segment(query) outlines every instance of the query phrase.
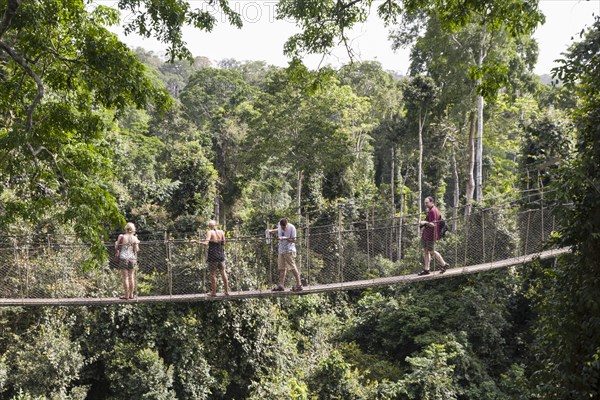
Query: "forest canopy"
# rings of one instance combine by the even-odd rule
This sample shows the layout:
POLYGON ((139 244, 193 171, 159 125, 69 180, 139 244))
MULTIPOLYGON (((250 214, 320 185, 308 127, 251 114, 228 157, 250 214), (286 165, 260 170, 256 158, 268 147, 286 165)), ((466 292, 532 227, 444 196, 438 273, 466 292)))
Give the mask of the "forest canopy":
MULTIPOLYGON (((190 53, 181 36, 186 24, 210 32, 219 20, 184 1, 120 1, 114 8, 67 0, 42 1, 0 0, 0 236, 4 245, 33 237, 75 237, 93 249, 82 264, 48 263, 48 274, 60 275, 74 267, 103 273, 107 260, 105 241, 114 239, 126 220, 134 222, 143 235, 177 231, 192 235, 213 218, 230 234, 256 235, 285 215, 297 226, 315 226, 380 217, 394 221, 404 218, 423 219, 423 198, 431 195, 450 220, 489 207, 499 211, 491 229, 503 233, 509 246, 518 246, 517 219, 505 209, 552 204, 557 211, 552 245, 572 248, 572 254, 555 262, 537 262, 505 271, 406 286, 269 300, 224 301, 205 304, 26 309, 22 307, 0 308, 0 399, 173 399, 287 398, 304 399, 582 399, 600 396, 600 320, 597 291, 600 268, 599 74, 600 22, 598 18, 569 49, 553 75, 559 85, 546 85, 532 72, 538 48, 531 34, 544 18, 534 0, 473 1, 394 0, 280 1, 279 18, 294 18, 301 30, 285 44, 291 66, 282 69, 259 61, 222 60, 217 63, 190 53), (410 47, 411 59, 408 77, 384 70, 379 62, 367 61, 314 71, 301 64, 304 54, 327 52, 347 39, 348 30, 364 20, 373 7, 390 30, 393 47, 410 47), (124 10, 132 15, 124 31, 158 39, 169 47, 164 55, 125 46, 110 30, 124 10)), ((404 254, 420 263, 417 241, 413 247, 378 261, 385 269, 397 268, 404 254)), ((227 0, 212 1, 235 27, 243 24, 227 0)), ((69 289, 76 294, 88 288, 88 282, 74 282, 69 289)), ((2 272, 7 276, 12 264, 2 260, 2 272)))

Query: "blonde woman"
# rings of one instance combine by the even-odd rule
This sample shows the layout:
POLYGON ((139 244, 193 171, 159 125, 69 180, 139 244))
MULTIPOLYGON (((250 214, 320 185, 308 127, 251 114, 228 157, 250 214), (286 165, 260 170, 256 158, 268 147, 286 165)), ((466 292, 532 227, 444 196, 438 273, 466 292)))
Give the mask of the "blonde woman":
POLYGON ((213 220, 208 222, 209 229, 204 241, 191 240, 194 242, 208 246, 207 256, 208 268, 211 275, 211 289, 210 296, 212 297, 216 296, 216 273, 219 269, 224 285, 224 292, 225 296, 229 296, 228 282, 228 278, 225 267, 225 256, 224 252, 225 236, 225 232, 217 228, 217 222, 213 220))
POLYGON ((119 266, 122 272, 122 273, 125 294, 119 298, 127 300, 134 298, 135 284, 135 269, 137 265, 137 255, 139 251, 139 240, 135 235, 136 229, 134 223, 128 222, 125 226, 125 233, 120 235, 115 243, 115 254, 119 261, 119 266))

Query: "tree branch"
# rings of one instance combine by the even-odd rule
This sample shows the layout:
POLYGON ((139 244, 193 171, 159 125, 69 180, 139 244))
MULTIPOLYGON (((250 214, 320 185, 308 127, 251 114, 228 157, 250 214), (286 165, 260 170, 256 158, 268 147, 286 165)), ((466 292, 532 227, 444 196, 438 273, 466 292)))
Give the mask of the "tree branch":
POLYGON ((344 30, 342 30, 342 39, 351 63, 355 62, 354 61, 354 53, 351 47, 348 42, 348 40, 345 34, 344 30))
POLYGON ((338 1, 336 4, 336 10, 339 18, 340 12, 341 11, 343 11, 364 0, 353 0, 348 3, 345 3, 344 5, 343 1, 339 1, 339 0, 338 1))
POLYGON ((66 180, 58 163, 56 154, 53 153, 44 146, 39 146, 37 150, 34 150, 32 144, 28 142, 26 144, 33 157, 33 160, 37 171, 40 171, 40 166, 38 156, 39 153, 43 151, 47 153, 50 157, 58 174, 59 180, 64 183, 66 180))
POLYGON ((0 49, 3 50, 10 55, 13 60, 22 67, 25 72, 36 82, 37 86, 37 92, 35 98, 27 109, 27 129, 30 130, 32 126, 33 116, 33 112, 36 106, 41 100, 44 94, 44 87, 42 81, 32 69, 22 56, 4 42, 0 41, 0 49))
POLYGON ((354 53, 351 47, 348 43, 348 38, 346 37, 344 24, 339 22, 343 21, 342 16, 342 12, 350 8, 356 4, 364 0, 353 0, 348 3, 344 4, 342 1, 338 0, 336 4, 336 16, 335 20, 339 23, 342 39, 342 43, 343 41, 345 48, 352 64, 354 60, 354 53))
POLYGON ((15 15, 20 5, 22 0, 8 0, 6 9, 2 19, 0 22, 0 40, 6 31, 9 29, 11 21, 15 15))

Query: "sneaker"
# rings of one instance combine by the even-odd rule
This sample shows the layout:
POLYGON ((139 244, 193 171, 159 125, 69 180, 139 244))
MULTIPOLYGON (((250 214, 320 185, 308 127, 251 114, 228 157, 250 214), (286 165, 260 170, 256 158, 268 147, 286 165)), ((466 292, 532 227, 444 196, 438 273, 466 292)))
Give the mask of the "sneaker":
POLYGON ((284 291, 284 287, 280 285, 278 285, 271 290, 273 291, 284 291))
POLYGON ((446 265, 440 267, 440 274, 442 274, 446 272, 447 268, 447 264, 444 264, 446 265))
POLYGON ((291 291, 301 291, 303 290, 303 286, 301 285, 297 285, 293 287, 292 287, 291 291))
POLYGON ((423 270, 417 274, 419 275, 417 276, 421 276, 428 275, 430 274, 430 271, 428 270, 423 270))

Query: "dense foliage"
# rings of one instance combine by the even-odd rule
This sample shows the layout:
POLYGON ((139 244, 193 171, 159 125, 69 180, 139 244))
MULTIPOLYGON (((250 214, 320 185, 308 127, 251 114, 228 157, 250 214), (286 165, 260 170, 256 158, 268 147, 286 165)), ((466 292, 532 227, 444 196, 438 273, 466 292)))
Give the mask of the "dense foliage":
MULTIPOLYGON (((596 17, 595 24, 582 36, 581 41, 572 45, 566 54, 561 66, 555 69, 554 74, 579 96, 579 103, 571 112, 577 128, 577 137, 573 151, 573 157, 564 161, 554 177, 558 201, 572 204, 560 210, 564 228, 556 239, 560 244, 572 247, 573 254, 559 263, 556 268, 545 270, 543 296, 539 302, 541 317, 537 330, 540 340, 538 351, 539 360, 543 366, 543 376, 540 380, 546 398, 598 398, 600 394, 600 306, 597 294, 600 268, 600 169, 600 17, 596 17)), ((546 133, 553 134, 552 130, 547 129, 546 133)))
MULTIPOLYGON (((256 61, 224 60, 215 65, 202 56, 191 60, 180 35, 186 22, 209 31, 217 21, 183 1, 148 2, 121 1, 118 7, 135 13, 126 29, 163 40, 171 45, 165 58, 142 49, 128 50, 106 27, 117 22, 118 12, 102 5, 93 10, 76 1, 27 2, 0 0, 4 15, 0 25, 0 231, 2 235, 65 235, 74 234, 93 245, 96 253, 70 255, 87 260, 91 276, 101 276, 105 255, 103 242, 126 218, 149 237, 165 230, 192 233, 213 217, 228 230, 255 235, 282 216, 314 226, 374 216, 422 219, 422 198, 433 194, 444 213, 494 205, 500 210, 489 228, 502 233, 504 247, 518 246, 517 217, 501 207, 510 199, 524 208, 551 203, 560 205, 554 241, 575 251, 556 263, 535 263, 515 269, 406 286, 269 300, 236 300, 184 305, 163 304, 31 309, 17 307, 0 309, 0 399, 481 399, 598 398, 600 389, 600 326, 598 310, 600 187, 599 20, 570 49, 556 75, 565 86, 546 86, 531 71, 538 50, 529 33, 542 18, 534 1, 384 1, 378 11, 387 23, 399 25, 392 35, 396 46, 412 45, 410 76, 404 78, 385 70, 376 62, 353 63, 336 70, 310 71, 297 62, 304 52, 327 51, 352 25, 366 18, 371 1, 336 2, 281 0, 280 16, 294 16, 303 30, 285 48, 295 59, 287 70, 256 61), (473 204, 476 124, 483 126, 482 199, 473 204), (486 61, 462 56, 486 50, 486 61), (480 96, 487 98, 485 109, 476 107, 480 96), (402 26, 397 18, 404 13, 409 17, 402 26)), ((386 269, 412 263, 419 257, 417 247, 377 261, 386 269)), ((48 272, 68 274, 73 264, 47 253, 48 272)), ((95 282, 72 281, 63 291, 74 297, 95 282)), ((217 1, 234 24, 240 23, 226 0, 217 1)), ((141 294, 153 292, 150 279, 140 287, 141 294)))

